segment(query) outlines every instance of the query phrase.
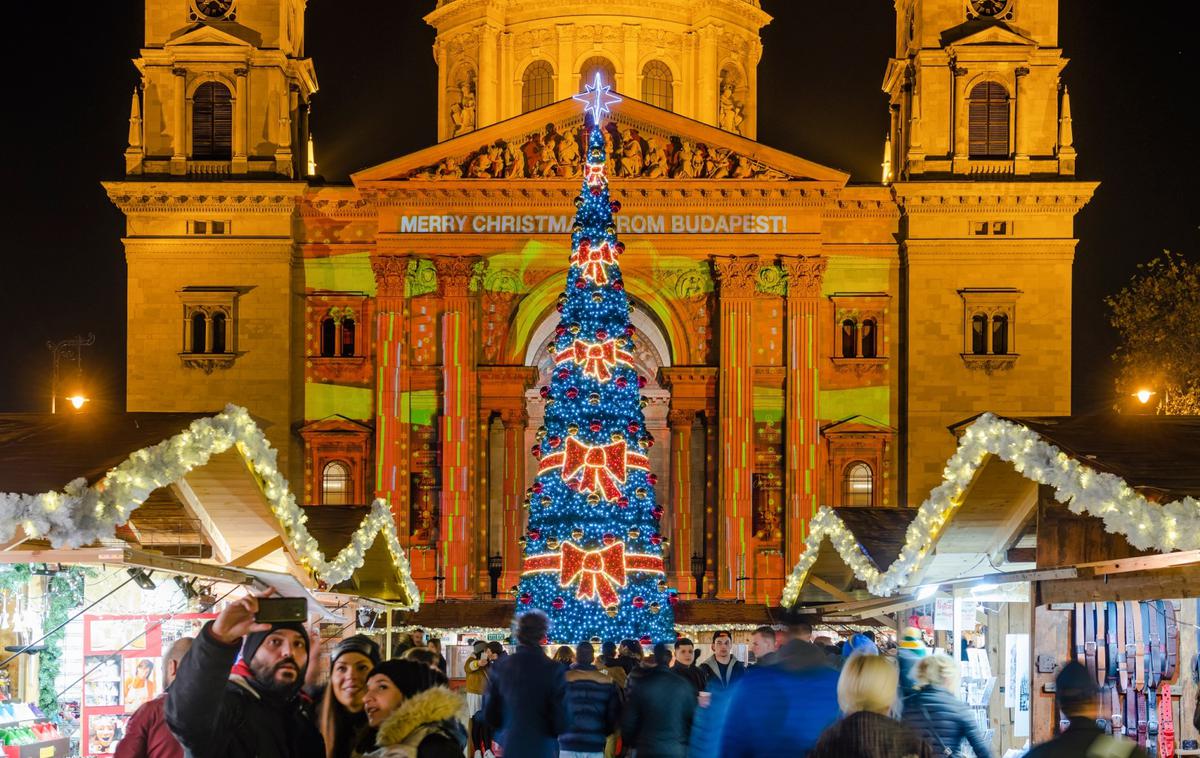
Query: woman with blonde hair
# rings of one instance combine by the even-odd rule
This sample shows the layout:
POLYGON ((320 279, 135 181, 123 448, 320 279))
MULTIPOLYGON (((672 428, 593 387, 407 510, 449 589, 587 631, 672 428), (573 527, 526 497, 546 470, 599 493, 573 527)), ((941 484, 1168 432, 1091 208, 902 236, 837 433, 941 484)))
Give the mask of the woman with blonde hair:
POLYGON ((958 667, 950 657, 945 655, 932 655, 921 659, 914 670, 918 689, 903 699, 903 721, 924 738, 932 747, 936 755, 953 756, 962 755, 962 743, 966 740, 978 758, 991 758, 991 746, 984 739, 970 708, 955 696, 958 684, 958 667))
POLYGON ((845 663, 838 681, 837 696, 843 716, 825 731, 810 754, 810 758, 838 758, 844 756, 856 756, 860 758, 933 758, 934 754, 928 744, 906 726, 888 716, 897 698, 898 676, 896 666, 887 659, 877 655, 861 654, 851 656, 845 663))

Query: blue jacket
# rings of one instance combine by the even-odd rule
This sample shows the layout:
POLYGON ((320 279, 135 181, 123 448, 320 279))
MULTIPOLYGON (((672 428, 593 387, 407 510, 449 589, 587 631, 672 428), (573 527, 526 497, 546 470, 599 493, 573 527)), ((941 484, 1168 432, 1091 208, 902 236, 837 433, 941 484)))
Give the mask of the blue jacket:
POLYGON ((593 665, 576 665, 566 672, 566 706, 568 727, 558 738, 560 748, 564 751, 591 752, 603 752, 608 735, 615 731, 620 711, 620 700, 617 686, 607 674, 596 670, 593 665))
POLYGON ((965 740, 969 743, 977 758, 991 758, 991 746, 984 738, 969 707, 947 690, 933 686, 926 686, 907 696, 903 702, 903 721, 927 741, 939 756, 947 747, 956 755, 961 754, 961 743, 965 740))
POLYGON ((839 717, 837 694, 838 671, 831 665, 825 651, 810 643, 794 639, 782 648, 774 665, 752 667, 729 692, 718 754, 724 758, 740 758, 786 756, 805 756, 813 748, 822 732, 839 717))
POLYGON ((484 711, 487 722, 502 733, 498 739, 506 755, 524 758, 555 758, 558 754, 558 735, 566 731, 565 682, 561 666, 546 656, 540 647, 523 645, 513 654, 495 662, 484 703, 484 711))

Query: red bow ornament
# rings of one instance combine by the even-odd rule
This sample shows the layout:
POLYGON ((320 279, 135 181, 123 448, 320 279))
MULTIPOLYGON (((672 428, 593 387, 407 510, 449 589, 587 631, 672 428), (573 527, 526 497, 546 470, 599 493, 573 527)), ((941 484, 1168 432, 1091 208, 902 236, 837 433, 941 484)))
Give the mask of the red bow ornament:
POLYGON ((582 493, 595 492, 607 501, 616 501, 622 496, 620 485, 624 483, 629 469, 649 469, 649 460, 647 456, 629 451, 625 440, 621 439, 606 445, 589 446, 572 436, 566 439, 566 446, 564 452, 557 452, 543 457, 539 467, 539 474, 561 467, 561 477, 564 482, 578 481, 578 491, 582 493))
POLYGON ((573 344, 556 356, 556 364, 574 362, 583 367, 584 374, 593 378, 600 382, 607 382, 616 366, 632 366, 633 354, 617 349, 616 340, 611 339, 600 343, 587 343, 576 339, 573 344))
POLYGON ((560 573, 560 584, 565 587, 573 584, 578 576, 579 584, 577 598, 585 600, 597 597, 604 606, 616 605, 618 599, 616 588, 624 586, 626 579, 624 544, 619 542, 597 550, 586 551, 571 542, 563 543, 560 573))
POLYGON ((602 286, 609 282, 605 266, 616 263, 616 253, 613 247, 606 242, 597 247, 593 247, 589 244, 581 242, 577 251, 571 256, 570 261, 573 265, 580 266, 582 270, 581 275, 598 286, 602 286))

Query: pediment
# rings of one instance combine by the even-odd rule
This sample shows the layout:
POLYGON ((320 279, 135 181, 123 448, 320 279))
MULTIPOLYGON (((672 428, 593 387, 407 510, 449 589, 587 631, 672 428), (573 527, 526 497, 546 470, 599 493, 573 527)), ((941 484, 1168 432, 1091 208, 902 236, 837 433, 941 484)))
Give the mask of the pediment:
POLYGON ((993 45, 1025 46, 1036 47, 1037 42, 1004 22, 973 20, 948 30, 942 34, 942 42, 944 46, 993 45))
POLYGON ((862 434, 866 433, 881 434, 891 434, 895 432, 894 428, 867 416, 861 415, 855 415, 824 425, 821 429, 823 436, 835 436, 845 434, 862 434))
MULTIPOLYGON (((613 181, 685 180, 824 181, 845 185, 850 175, 659 108, 628 98, 615 106, 604 127, 610 136, 609 175, 613 181)), ((356 185, 379 182, 466 180, 577 180, 581 174, 583 147, 586 142, 584 115, 577 102, 567 99, 359 172, 350 177, 356 185)))
POLYGON ((332 433, 330 432, 357 434, 372 434, 374 430, 372 426, 335 413, 330 416, 308 423, 300 427, 297 431, 303 436, 310 435, 316 433, 332 433))
POLYGON ((164 47, 200 46, 254 47, 258 44, 254 39, 257 35, 250 29, 234 24, 223 24, 227 29, 217 27, 202 23, 198 23, 171 40, 165 43, 164 47))

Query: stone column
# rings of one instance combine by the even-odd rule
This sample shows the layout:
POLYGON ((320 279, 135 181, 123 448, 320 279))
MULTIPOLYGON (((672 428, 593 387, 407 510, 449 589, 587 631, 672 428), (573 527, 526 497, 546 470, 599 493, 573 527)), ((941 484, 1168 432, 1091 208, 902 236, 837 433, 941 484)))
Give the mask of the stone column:
POLYGON ((500 587, 503 592, 519 582, 522 564, 522 552, 519 540, 524 531, 526 520, 523 505, 525 482, 525 434, 528 423, 528 414, 524 408, 502 409, 500 417, 504 427, 503 524, 502 549, 504 570, 500 587))
POLYGON ((434 43, 434 54, 438 70, 437 114, 438 136, 440 142, 453 136, 453 126, 449 119, 449 105, 446 101, 449 75, 449 66, 446 43, 439 38, 434 43))
POLYGON ((1019 175, 1029 175, 1031 170, 1031 163, 1029 153, 1029 118, 1025 101, 1028 90, 1028 85, 1026 81, 1030 72, 1029 67, 1019 66, 1014 70, 1015 85, 1012 106, 1014 111, 1013 116, 1013 130, 1014 174, 1019 175))
POLYGON ((555 73, 557 77, 556 100, 561 100, 571 97, 575 92, 578 79, 578 72, 574 71, 574 57, 573 46, 575 29, 571 24, 558 24, 556 28, 558 41, 557 59, 558 61, 555 73))
POLYGON ((683 85, 676 90, 676 112, 687 117, 698 120, 697 111, 698 105, 696 101, 697 79, 696 53, 697 49, 697 35, 692 32, 688 32, 683 35, 683 58, 680 76, 683 85))
POLYGON ((736 597, 738 572, 743 562, 752 559, 752 476, 754 464, 753 415, 752 312, 759 262, 756 256, 714 257, 714 268, 719 285, 719 365, 718 376, 720 496, 718 502, 721 508, 719 564, 717 568, 718 597, 736 597))
POLYGON ((718 125, 718 96, 717 43, 718 29, 714 26, 710 25, 699 29, 699 58, 696 85, 699 100, 696 104, 696 119, 714 126, 718 125))
POLYGON ((503 32, 500 37, 499 90, 499 113, 498 120, 504 120, 519 115, 519 107, 514 106, 513 98, 515 85, 514 78, 513 41, 511 32, 503 32))
MULTIPOLYGON (((635 24, 624 24, 623 29, 624 55, 623 60, 623 75, 619 90, 622 93, 638 99, 642 98, 641 89, 639 85, 641 72, 638 63, 640 59, 639 48, 639 40, 640 26, 635 24)), ((616 83, 613 84, 616 89, 616 83)))
POLYGON ((401 544, 407 548, 410 542, 411 487, 410 464, 410 446, 412 407, 408 347, 409 329, 405 287, 409 258, 405 256, 372 256, 371 262, 377 286, 376 305, 375 373, 377 378, 376 395, 375 496, 386 500, 390 505, 401 544))
POLYGON ((747 91, 745 99, 743 115, 744 119, 741 129, 742 135, 752 140, 756 138, 757 130, 757 107, 758 103, 757 76, 757 67, 761 59, 763 48, 762 44, 758 39, 754 39, 751 43, 746 63, 747 79, 747 91))
POLYGON ((173 153, 170 164, 170 173, 174 175, 185 175, 187 171, 187 158, 189 137, 186 104, 186 69, 179 67, 171 69, 175 78, 174 105, 174 115, 175 127, 173 131, 172 146, 173 153))
POLYGON ((478 29, 479 47, 479 70, 476 85, 477 119, 475 128, 481 128, 497 121, 498 105, 498 76, 497 63, 498 31, 488 24, 484 24, 478 29))
POLYGON ((275 153, 275 172, 287 176, 291 176, 292 170, 292 137, 291 133, 292 127, 291 111, 292 107, 292 97, 291 86, 285 81, 279 97, 279 116, 277 122, 277 145, 275 153))
POLYGON ((673 548, 675 573, 667 579, 681 594, 690 597, 695 593, 695 581, 691 574, 691 556, 696 543, 692 532, 693 506, 691 502, 692 477, 691 460, 692 429, 696 416, 695 410, 675 409, 668 413, 671 443, 671 456, 670 509, 672 529, 671 537, 673 548))
POLYGON ((823 277, 828 261, 820 256, 788 256, 780 259, 787 279, 786 326, 785 423, 784 570, 788 572, 798 559, 807 533, 807 524, 819 505, 818 436, 817 401, 819 366, 819 307, 823 277))
POLYGON ((951 117, 950 127, 952 138, 953 162, 953 173, 967 173, 969 168, 969 105, 965 91, 966 83, 967 69, 951 64, 952 84, 951 117))
POLYGON ((443 380, 441 428, 442 505, 439 535, 440 552, 445 562, 445 593, 447 597, 471 597, 474 591, 468 577, 476 551, 474 547, 478 540, 474 509, 476 501, 476 480, 472 470, 477 461, 478 431, 477 427, 478 399, 475 347, 477 330, 474 315, 474 297, 468 289, 476 258, 465 256, 443 256, 434 258, 439 294, 443 301, 442 326, 442 348, 443 380))
POLYGON ((248 111, 249 107, 247 82, 248 76, 248 70, 244 67, 238 67, 234 72, 236 79, 236 99, 233 126, 233 156, 231 172, 235 174, 244 174, 248 172, 247 148, 248 120, 248 111))

